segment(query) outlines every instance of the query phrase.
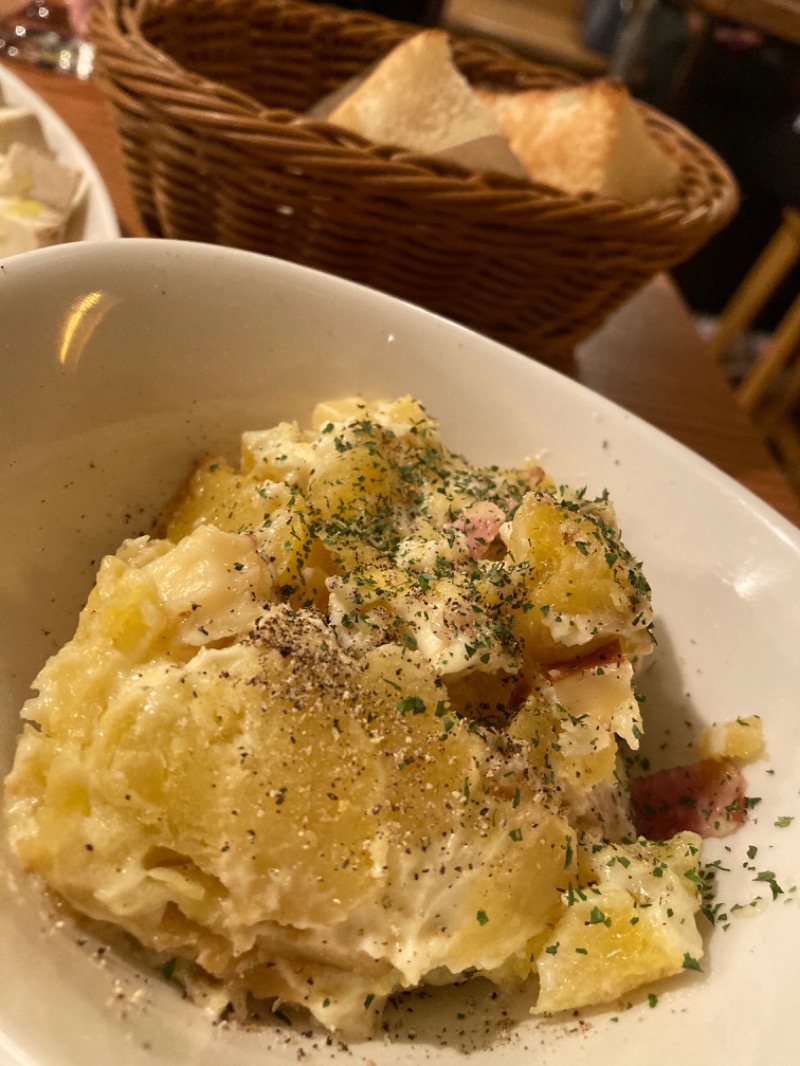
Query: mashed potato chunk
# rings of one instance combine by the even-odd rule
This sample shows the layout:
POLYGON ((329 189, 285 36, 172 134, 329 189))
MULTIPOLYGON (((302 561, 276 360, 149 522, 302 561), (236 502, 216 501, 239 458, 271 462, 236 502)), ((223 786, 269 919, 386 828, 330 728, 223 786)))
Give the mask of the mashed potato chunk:
POLYGON ((5 793, 10 840, 22 863, 85 916, 115 923, 140 941, 160 964, 176 959, 189 992, 210 985, 243 1014, 253 999, 296 1004, 330 1029, 357 1036, 376 1027, 387 996, 428 983, 461 982, 479 973, 504 985, 530 983, 532 1010, 555 1011, 611 1000, 645 982, 679 971, 686 953, 700 957, 695 880, 687 876, 700 842, 690 833, 662 846, 635 840, 619 744, 636 748, 642 727, 633 679, 652 642, 649 590, 638 563, 623 547, 609 500, 555 489, 534 462, 513 470, 473 466, 441 444, 437 424, 415 400, 374 403, 351 399, 321 405, 308 432, 293 423, 244 434, 239 470, 219 456, 200 460, 151 535, 130 540, 104 560, 72 640, 41 670, 5 793))

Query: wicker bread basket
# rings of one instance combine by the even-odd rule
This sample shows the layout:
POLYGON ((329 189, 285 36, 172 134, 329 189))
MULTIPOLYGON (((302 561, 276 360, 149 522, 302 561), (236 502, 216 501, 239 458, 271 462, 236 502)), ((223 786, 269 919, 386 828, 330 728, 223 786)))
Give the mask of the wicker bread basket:
MULTIPOLYGON (((369 142, 330 124, 302 116, 326 95, 418 29, 371 15, 294 0, 100 0, 90 23, 98 76, 112 106, 138 208, 145 226, 154 235, 224 244, 278 256, 359 281, 431 309, 545 361, 557 361, 651 276, 688 258, 730 219, 737 206, 737 189, 727 169, 709 148, 660 113, 644 108, 651 133, 680 164, 680 190, 676 197, 635 207, 609 198, 568 196, 546 186, 498 175, 475 175, 452 163, 369 142)), ((531 63, 480 41, 454 39, 455 62, 472 83, 511 89, 559 86, 577 81, 570 73, 531 63)))

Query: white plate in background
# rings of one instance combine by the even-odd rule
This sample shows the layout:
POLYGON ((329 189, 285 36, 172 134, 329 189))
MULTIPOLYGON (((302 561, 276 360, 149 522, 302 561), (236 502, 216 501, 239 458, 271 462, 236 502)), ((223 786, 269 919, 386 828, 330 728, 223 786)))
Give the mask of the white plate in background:
MULTIPOLYGON (((0 66, 0 97, 8 105, 23 108, 36 115, 43 129, 45 140, 60 162, 80 171, 84 176, 86 187, 85 201, 73 213, 66 230, 66 241, 84 240, 89 241, 113 239, 121 236, 115 211, 107 189, 92 159, 71 130, 43 99, 5 66, 0 66)), ((65 91, 69 87, 65 79, 65 91)))
POLYGON ((0 774, 10 766, 20 705, 37 666, 70 632, 100 556, 146 526, 198 455, 223 448, 235 456, 240 432, 292 417, 306 422, 316 400, 358 392, 371 397, 415 393, 442 422, 444 441, 477 462, 515 463, 536 454, 558 481, 612 494, 627 547, 642 559, 654 592, 659 645, 642 683, 651 749, 680 761, 697 729, 713 721, 757 713, 763 716, 769 759, 746 769, 750 795, 760 797, 750 824, 729 840, 709 842, 706 858, 721 861, 719 899, 727 905, 730 928, 708 930, 704 974, 689 973, 654 986, 655 1008, 642 993, 615 1007, 547 1021, 516 1020, 520 1006, 473 987, 432 995, 388 1014, 392 1035, 348 1047, 284 1028, 247 1030, 219 1027, 159 978, 148 977, 111 951, 97 957, 58 916, 42 908, 31 881, 10 871, 0 886, 0 1062, 22 1066, 262 1065, 407 1066, 608 1066, 638 1062, 659 1066, 689 1061, 737 1066, 790 1066, 796 1062, 800 992, 800 738, 800 532, 703 459, 608 401, 541 365, 408 304, 314 271, 253 254, 181 242, 136 240, 64 246, 7 260, 0 271, 0 397, 15 397, 4 412, 0 454, 0 774), (782 891, 773 902, 769 882, 755 878, 771 871, 782 891))

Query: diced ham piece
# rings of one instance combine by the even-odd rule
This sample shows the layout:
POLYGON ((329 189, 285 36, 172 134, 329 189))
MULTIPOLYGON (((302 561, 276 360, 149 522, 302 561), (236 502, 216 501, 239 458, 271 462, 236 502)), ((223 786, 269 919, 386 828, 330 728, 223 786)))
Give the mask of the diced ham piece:
POLYGON ((639 834, 653 840, 665 840, 684 830, 694 831, 703 837, 724 837, 735 831, 746 819, 745 780, 738 766, 730 760, 706 759, 693 764, 665 770, 644 777, 630 779, 634 822, 639 834))
POLYGON ((547 668, 548 677, 553 681, 585 672, 595 672, 604 668, 618 666, 622 658, 622 653, 619 641, 612 641, 607 644, 584 655, 570 660, 558 661, 550 663, 547 668))
POLYGON ((478 560, 484 557, 506 519, 504 512, 496 505, 489 501, 479 501, 463 512, 453 524, 453 528, 466 533, 468 548, 471 558, 478 560))

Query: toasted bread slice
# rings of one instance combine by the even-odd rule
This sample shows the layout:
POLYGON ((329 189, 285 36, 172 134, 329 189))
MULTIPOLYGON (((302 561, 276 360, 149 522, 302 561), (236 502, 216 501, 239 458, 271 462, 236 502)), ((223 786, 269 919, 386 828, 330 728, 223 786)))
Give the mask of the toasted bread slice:
POLYGON ((499 119, 512 150, 525 166, 531 177, 573 195, 587 192, 617 198, 634 204, 675 195, 678 181, 678 166, 665 154, 649 133, 642 115, 625 87, 619 83, 604 79, 574 87, 509 93, 478 89, 475 94, 499 119))
POLYGON ((491 136, 504 137, 499 119, 479 100, 452 61, 447 34, 443 31, 431 30, 419 33, 396 47, 349 96, 330 113, 328 120, 356 132, 377 143, 393 145, 428 154, 446 151, 454 146, 491 136))

